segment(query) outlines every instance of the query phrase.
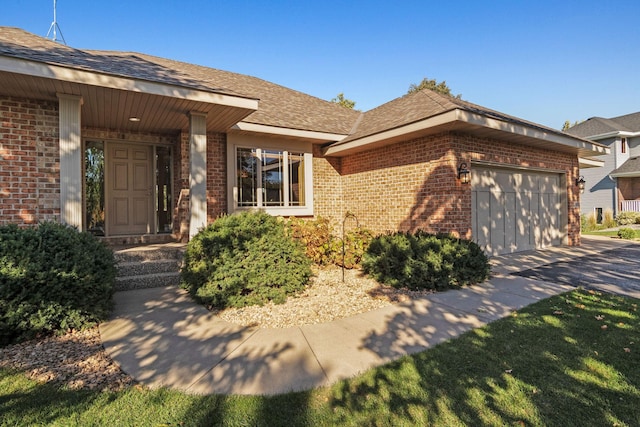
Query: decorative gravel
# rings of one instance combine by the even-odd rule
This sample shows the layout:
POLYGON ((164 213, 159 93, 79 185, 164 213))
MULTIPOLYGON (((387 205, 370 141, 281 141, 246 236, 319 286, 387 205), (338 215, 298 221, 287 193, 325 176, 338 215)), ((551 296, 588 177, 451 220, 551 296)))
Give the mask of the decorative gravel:
MULTIPOLYGON (((282 328, 327 322, 369 311, 431 293, 400 290, 383 285, 364 275, 358 270, 345 270, 343 283, 341 268, 328 267, 315 270, 310 284, 304 292, 280 305, 270 303, 261 307, 255 306, 238 309, 226 309, 217 313, 223 320, 246 326, 258 326, 268 328, 282 328)), ((100 338, 99 329, 95 327, 84 331, 71 332, 62 336, 49 337, 0 348, 0 367, 7 367, 24 371, 28 377, 40 382, 52 382, 74 389, 90 389, 108 391, 117 391, 134 384, 134 380, 120 369, 106 354, 100 338)))
POLYGON ((0 367, 17 369, 25 372, 28 377, 42 383, 49 382, 64 385, 72 389, 92 389, 106 391, 117 391, 135 383, 133 379, 122 371, 106 354, 101 341, 98 327, 81 331, 71 332, 61 336, 54 336, 25 342, 0 348, 0 367))
POLYGON ((342 269, 335 267, 324 267, 314 269, 314 275, 305 291, 289 299, 283 304, 268 303, 263 306, 252 306, 241 308, 229 308, 215 312, 219 317, 229 322, 245 326, 257 326, 271 328, 283 328, 328 322, 366 312, 396 303, 406 301, 412 297, 424 295, 431 291, 420 292, 400 290, 384 285, 366 276, 359 270, 344 270, 344 283, 342 279, 342 269))

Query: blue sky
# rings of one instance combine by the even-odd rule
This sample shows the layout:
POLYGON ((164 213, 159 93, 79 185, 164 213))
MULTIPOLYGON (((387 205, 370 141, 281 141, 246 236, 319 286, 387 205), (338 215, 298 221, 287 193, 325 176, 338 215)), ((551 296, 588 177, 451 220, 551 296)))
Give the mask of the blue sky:
MULTIPOLYGON (((342 92, 356 103, 356 109, 368 110, 405 94, 410 84, 419 82, 424 77, 445 80, 454 93, 460 93, 465 100, 555 128, 560 128, 565 120, 582 120, 594 116, 611 117, 640 111, 640 1, 573 1, 569 0, 495 1, 314 1, 114 0, 57 0, 57 22, 68 45, 80 48, 141 52, 255 76, 328 100, 342 92)), ((18 27, 45 37, 53 18, 53 0, 0 0, 0 25, 18 27)))

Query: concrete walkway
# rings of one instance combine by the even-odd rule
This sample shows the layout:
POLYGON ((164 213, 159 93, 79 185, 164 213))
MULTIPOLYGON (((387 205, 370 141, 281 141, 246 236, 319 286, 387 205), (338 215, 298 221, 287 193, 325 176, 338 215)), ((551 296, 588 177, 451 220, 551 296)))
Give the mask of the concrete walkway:
POLYGON ((569 286, 511 275, 515 272, 541 265, 596 253, 623 245, 618 239, 584 239, 581 248, 564 247, 492 258, 493 278, 481 285, 429 295, 423 298, 323 324, 279 329, 244 327, 223 321, 192 301, 186 292, 175 287, 155 288, 115 293, 116 308, 112 320, 101 325, 100 330, 105 350, 126 372, 142 383, 152 387, 169 387, 197 394, 275 394, 328 385, 409 354, 419 352, 471 329, 477 328, 534 302, 573 289, 569 286))

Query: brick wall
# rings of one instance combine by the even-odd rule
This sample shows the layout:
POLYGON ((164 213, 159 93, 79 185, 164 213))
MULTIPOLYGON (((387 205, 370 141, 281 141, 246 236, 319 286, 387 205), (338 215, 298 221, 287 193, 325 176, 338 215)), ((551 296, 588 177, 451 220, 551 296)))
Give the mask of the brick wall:
MULTIPOLYGON (((343 203, 338 215, 331 213, 330 201, 320 194, 316 195, 316 213, 338 220, 347 211, 354 213, 362 225, 379 233, 387 231, 423 229, 432 232, 449 232, 467 238, 472 237, 471 222, 471 186, 463 184, 457 179, 457 169, 460 163, 466 162, 473 174, 471 160, 564 171, 567 179, 568 242, 573 245, 579 244, 579 195, 573 183, 578 173, 577 156, 458 133, 443 133, 436 135, 403 142, 355 154, 339 159, 318 159, 314 165, 314 173, 317 164, 338 164, 343 203)), ((322 193, 322 181, 332 176, 324 169, 318 168, 319 172, 314 191, 322 193)))
MULTIPOLYGON (((226 181, 227 177, 226 154, 226 133, 207 133, 207 223, 210 223, 223 214, 227 213, 227 186, 226 181)), ((178 241, 188 242, 189 230, 189 177, 190 173, 189 154, 190 144, 189 131, 180 134, 178 147, 175 151, 174 162, 174 194, 177 195, 174 208, 174 235, 178 241)))
POLYGON ((0 98, 0 224, 16 223, 20 225, 34 224, 47 220, 58 220, 60 215, 58 127, 58 106, 56 101, 37 101, 15 98, 0 98))
MULTIPOLYGON (((336 221, 345 215, 343 199, 342 185, 340 173, 341 167, 341 158, 322 158, 320 150, 321 146, 313 146, 313 166, 314 210, 314 216, 331 218, 336 221)), ((334 221, 334 226, 337 225, 334 221)))

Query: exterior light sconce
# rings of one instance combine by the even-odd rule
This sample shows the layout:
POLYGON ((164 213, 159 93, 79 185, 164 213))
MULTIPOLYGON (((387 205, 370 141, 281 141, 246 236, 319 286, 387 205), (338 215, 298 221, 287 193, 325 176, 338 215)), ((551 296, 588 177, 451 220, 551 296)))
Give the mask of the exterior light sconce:
POLYGON ((580 192, 580 194, 584 193, 586 180, 585 182, 583 175, 578 178, 576 178, 576 185, 578 188, 580 192))
POLYGON ((461 163, 458 169, 458 178, 462 184, 468 184, 470 181, 470 171, 468 168, 466 163, 461 163))

